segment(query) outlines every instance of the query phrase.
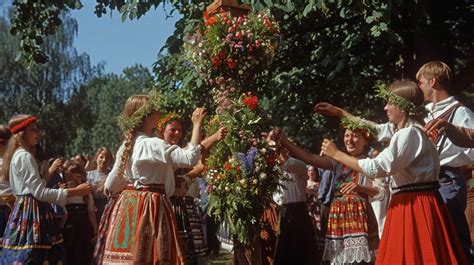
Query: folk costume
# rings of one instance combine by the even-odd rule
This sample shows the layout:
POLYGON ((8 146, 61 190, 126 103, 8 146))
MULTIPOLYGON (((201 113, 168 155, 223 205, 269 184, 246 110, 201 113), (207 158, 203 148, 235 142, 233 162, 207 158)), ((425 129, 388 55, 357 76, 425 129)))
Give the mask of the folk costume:
MULTIPOLYGON (((332 175, 334 179, 332 190, 333 194, 333 198, 329 208, 325 245, 323 256, 323 260, 337 264, 348 263, 373 262, 375 257, 379 242, 378 231, 378 225, 367 195, 362 193, 352 192, 349 194, 342 194, 340 191, 342 183, 354 182, 360 185, 372 186, 371 181, 364 176, 340 163, 333 161, 332 175)), ((373 197, 376 200, 382 196, 379 189, 379 194, 373 197)))
POLYGON ((420 125, 409 119, 406 127, 397 131, 391 139, 389 146, 385 149, 374 159, 362 159, 357 162, 362 169, 364 174, 373 178, 383 178, 390 174, 393 192, 385 222, 383 234, 377 255, 376 264, 468 264, 456 234, 452 233, 454 227, 446 207, 442 202, 438 192, 439 157, 435 147, 422 130, 420 125))
MULTIPOLYGON (((197 161, 200 155, 200 145, 189 144, 188 149, 183 149, 176 145, 170 145, 158 138, 149 136, 137 131, 132 153, 127 163, 124 176, 118 175, 119 163, 116 162, 106 181, 106 189, 112 192, 122 191, 113 209, 107 236, 103 260, 103 264, 127 263, 146 264, 185 264, 185 259, 179 241, 178 229, 170 201, 167 196, 172 196, 175 186, 173 168, 192 167, 197 161)), ((121 158, 125 145, 121 145, 116 157, 121 158)))
POLYGON ((28 264, 31 262, 37 264, 61 264, 65 262, 65 255, 63 241, 59 225, 54 217, 51 202, 63 206, 66 204, 67 192, 65 189, 52 189, 46 188, 46 181, 40 177, 37 162, 31 153, 20 147, 14 152, 9 169, 10 174, 9 180, 13 193, 17 198, 13 209, 8 221, 3 240, 3 249, 0 264, 13 264, 17 263, 28 264))

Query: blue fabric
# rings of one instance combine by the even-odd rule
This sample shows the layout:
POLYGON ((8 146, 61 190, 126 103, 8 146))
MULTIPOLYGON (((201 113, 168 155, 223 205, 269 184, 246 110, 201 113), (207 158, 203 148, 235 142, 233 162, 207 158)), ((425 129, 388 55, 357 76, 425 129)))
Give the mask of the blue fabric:
POLYGON ((323 204, 328 205, 331 203, 333 196, 334 183, 335 183, 334 173, 332 170, 328 170, 318 169, 318 173, 321 177, 320 185, 318 191, 318 200, 320 200, 323 204))
POLYGON ((454 181, 448 184, 440 183, 441 186, 439 191, 443 200, 446 204, 463 249, 471 265, 474 260, 470 252, 471 248, 471 241, 468 223, 464 213, 467 205, 467 189, 465 176, 461 172, 460 168, 441 167, 439 179, 448 178, 454 181))

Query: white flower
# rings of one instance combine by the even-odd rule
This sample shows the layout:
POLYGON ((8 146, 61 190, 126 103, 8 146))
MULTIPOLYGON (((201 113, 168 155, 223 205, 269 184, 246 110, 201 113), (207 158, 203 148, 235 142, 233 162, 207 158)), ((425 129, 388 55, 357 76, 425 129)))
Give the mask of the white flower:
POLYGON ((239 70, 238 73, 239 75, 243 75, 243 71, 241 70, 239 70))
POLYGON ((260 171, 260 166, 256 166, 255 169, 256 172, 260 171))
POLYGON ((255 184, 259 183, 258 182, 258 180, 257 179, 253 179, 252 183, 255 184))
POLYGON ((264 148, 262 148, 261 151, 262 154, 264 154, 268 151, 264 148))
POLYGON ((225 187, 225 191, 229 191, 230 188, 227 186, 225 187))
POLYGON ((241 179, 240 182, 241 184, 245 184, 246 182, 246 180, 245 179, 241 179))
POLYGON ((266 180, 267 174, 263 172, 262 172, 260 175, 260 179, 264 180, 265 178, 266 180))

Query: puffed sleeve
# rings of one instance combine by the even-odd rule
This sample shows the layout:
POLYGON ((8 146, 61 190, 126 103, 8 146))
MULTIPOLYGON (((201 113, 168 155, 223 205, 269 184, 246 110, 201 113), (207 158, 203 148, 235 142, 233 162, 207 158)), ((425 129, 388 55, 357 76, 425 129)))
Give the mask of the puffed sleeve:
POLYGON ((285 163, 282 167, 283 170, 287 172, 295 175, 301 178, 303 178, 307 179, 307 168, 305 163, 297 159, 290 157, 285 163))
POLYGON ((19 176, 23 176, 24 183, 32 195, 32 196, 41 201, 57 204, 63 206, 66 204, 67 194, 68 194, 67 190, 63 189, 53 189, 47 188, 44 180, 40 176, 38 168, 36 162, 31 154, 27 152, 23 152, 19 154, 18 163, 14 166, 18 168, 19 176))
POLYGON ((140 161, 144 161, 161 162, 168 164, 175 168, 188 168, 194 166, 198 162, 200 155, 201 145, 189 144, 186 148, 182 148, 176 145, 171 145, 166 143, 161 139, 154 137, 146 139, 144 144, 140 144, 137 148, 138 156, 140 161))
POLYGON ((117 158, 111 171, 107 177, 105 184, 106 191, 107 190, 113 192, 119 192, 125 189, 127 185, 127 174, 126 169, 124 173, 124 177, 119 176, 119 167, 122 155, 124 149, 124 145, 122 144, 117 152, 116 157, 117 158))
POLYGON ((374 178, 380 178, 389 175, 393 175, 399 172, 413 162, 424 150, 423 144, 422 131, 413 127, 409 127, 399 130, 391 139, 390 145, 381 152, 376 158, 372 159, 368 158, 359 160, 358 163, 366 176, 374 178))

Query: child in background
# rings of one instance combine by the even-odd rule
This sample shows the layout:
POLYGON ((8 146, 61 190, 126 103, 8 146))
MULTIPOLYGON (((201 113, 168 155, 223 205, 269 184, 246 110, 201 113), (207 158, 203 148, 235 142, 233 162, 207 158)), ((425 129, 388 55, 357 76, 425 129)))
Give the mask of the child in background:
POLYGON ((87 182, 91 184, 93 188, 93 193, 94 203, 97 210, 97 220, 101 220, 102 215, 104 208, 107 203, 107 198, 103 191, 103 185, 107 176, 110 171, 110 168, 113 164, 113 156, 109 149, 105 147, 100 147, 97 151, 94 157, 94 160, 96 168, 97 169, 87 172, 87 182), (99 187, 102 186, 102 189, 99 187))
MULTIPOLYGON (((66 203, 67 217, 63 231, 64 242, 66 250, 67 263, 70 265, 74 265, 91 264, 93 251, 93 240, 96 238, 98 229, 94 203, 92 195, 91 193, 86 196, 76 196, 68 198, 66 203)), ((69 188, 75 187, 86 182, 86 173, 83 167, 78 163, 70 160, 64 167, 63 173, 66 181, 66 186, 69 188)))

